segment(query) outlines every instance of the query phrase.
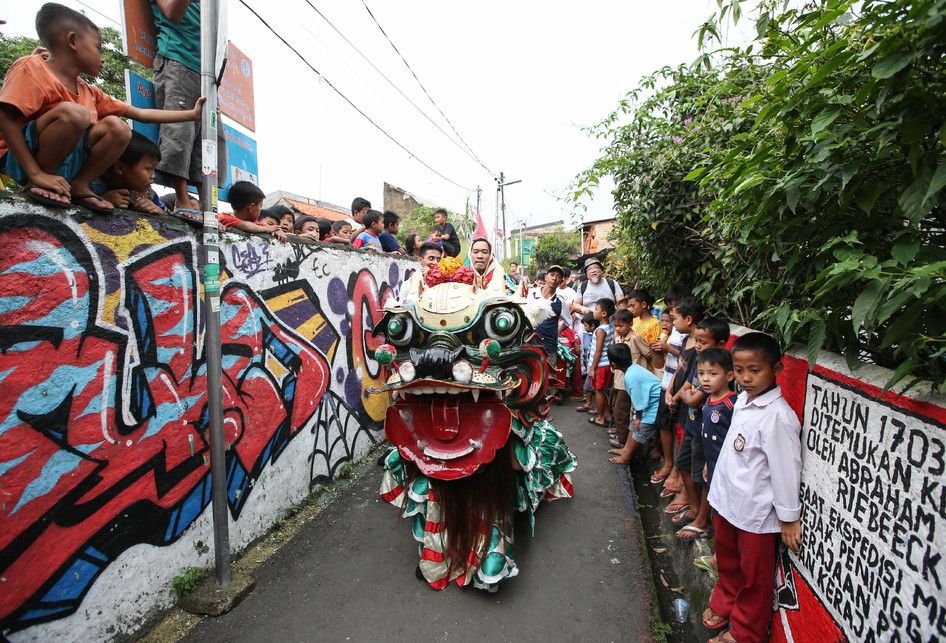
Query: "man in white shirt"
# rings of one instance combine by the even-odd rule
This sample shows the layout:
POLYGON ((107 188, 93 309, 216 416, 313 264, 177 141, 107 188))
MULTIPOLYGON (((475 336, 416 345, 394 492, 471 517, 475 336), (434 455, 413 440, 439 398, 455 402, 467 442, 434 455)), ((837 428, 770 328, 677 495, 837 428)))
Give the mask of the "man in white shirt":
POLYGON ((782 396, 775 377, 782 372, 781 349, 773 338, 762 333, 749 333, 737 339, 732 349, 735 376, 743 390, 735 404, 732 422, 720 452, 708 498, 713 509, 717 563, 719 579, 703 617, 703 624, 710 629, 719 629, 730 623, 732 628, 719 639, 743 642, 763 641, 772 615, 772 599, 776 561, 776 541, 780 534, 784 544, 797 554, 802 543, 800 489, 801 463, 800 424, 798 417, 782 396))
POLYGON ((604 275, 601 261, 594 257, 585 260, 583 271, 587 277, 587 281, 578 288, 577 295, 571 306, 572 310, 580 315, 584 315, 594 310, 595 305, 599 299, 608 298, 613 300, 615 305, 624 298, 624 294, 619 284, 614 280, 604 275))

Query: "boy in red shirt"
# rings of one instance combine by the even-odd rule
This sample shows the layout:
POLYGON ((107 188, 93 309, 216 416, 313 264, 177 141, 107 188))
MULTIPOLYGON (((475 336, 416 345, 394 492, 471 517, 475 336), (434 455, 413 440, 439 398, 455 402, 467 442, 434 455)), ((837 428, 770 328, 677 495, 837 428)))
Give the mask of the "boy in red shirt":
POLYGON ((96 86, 87 84, 78 74, 97 76, 102 69, 101 36, 98 27, 82 14, 56 3, 45 3, 36 15, 36 31, 50 55, 36 54, 18 59, 8 70, 0 94, 0 170, 24 185, 26 195, 35 201, 54 207, 62 207, 71 203, 100 213, 111 213, 113 205, 92 191, 90 183, 118 160, 130 140, 131 130, 119 117, 124 116, 143 122, 166 123, 199 120, 204 99, 199 98, 193 109, 181 111, 138 109, 107 95, 96 86))

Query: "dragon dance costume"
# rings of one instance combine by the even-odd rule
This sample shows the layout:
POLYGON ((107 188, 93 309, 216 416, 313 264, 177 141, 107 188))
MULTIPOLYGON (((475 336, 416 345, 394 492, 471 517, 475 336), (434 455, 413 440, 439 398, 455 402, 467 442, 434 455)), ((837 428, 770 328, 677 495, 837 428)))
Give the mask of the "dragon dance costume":
POLYGON ((542 347, 533 336, 534 327, 552 313, 546 302, 511 296, 501 267, 491 258, 485 270, 461 266, 450 258, 428 271, 425 282, 414 285, 404 304, 388 307, 374 332, 387 340, 374 354, 390 370, 385 385, 376 390, 392 395, 385 419, 385 435, 394 446, 385 459, 381 495, 409 520, 421 554, 417 574, 437 590, 451 583, 495 591, 502 580, 518 574, 514 552, 513 514, 524 511, 532 529, 539 502, 572 496, 571 474, 577 463, 560 433, 547 421, 549 368, 542 347))

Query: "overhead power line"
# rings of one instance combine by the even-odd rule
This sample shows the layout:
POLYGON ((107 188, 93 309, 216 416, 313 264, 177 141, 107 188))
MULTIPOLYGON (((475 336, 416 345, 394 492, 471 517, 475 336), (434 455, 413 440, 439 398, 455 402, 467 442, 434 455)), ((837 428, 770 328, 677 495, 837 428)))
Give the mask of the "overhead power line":
POLYGON ((432 97, 410 65, 387 34, 376 18, 366 2, 362 0, 362 3, 369 15, 372 19, 385 38, 400 58, 427 97, 451 128, 458 138, 469 151, 472 156, 495 178, 497 178, 496 174, 489 170, 459 133, 457 129, 432 97))
POLYGON ((415 154, 382 127, 362 110, 350 99, 343 93, 326 77, 320 72, 293 46, 244 0, 238 0, 246 8, 308 67, 318 76, 337 94, 380 132, 386 137, 414 159, 443 180, 459 188, 469 192, 475 191, 454 181, 438 171, 415 154))
POLYGON ((465 154, 475 161, 489 174, 495 176, 493 172, 464 144, 459 143, 408 96, 349 39, 345 36, 325 14, 315 6, 311 0, 304 1, 349 45, 396 91, 428 121, 452 143, 465 154))

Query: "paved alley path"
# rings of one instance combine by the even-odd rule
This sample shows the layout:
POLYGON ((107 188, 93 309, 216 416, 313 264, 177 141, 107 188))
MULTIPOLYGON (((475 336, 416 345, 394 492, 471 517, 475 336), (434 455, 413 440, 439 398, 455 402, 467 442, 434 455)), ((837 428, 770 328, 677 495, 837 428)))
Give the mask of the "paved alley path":
POLYGON ((190 632, 186 641, 490 641, 494 640, 559 641, 638 641, 650 639, 649 607, 652 589, 631 518, 626 476, 604 458, 606 437, 570 404, 552 408, 552 422, 565 436, 578 461, 574 499, 542 504, 536 516, 536 536, 531 539, 517 521, 518 577, 504 583, 498 595, 452 585, 440 593, 415 579, 417 549, 406 521, 399 522, 396 510, 377 496, 381 470, 376 467, 340 496, 280 551, 255 571, 256 588, 233 612, 217 619, 207 618, 190 632))

